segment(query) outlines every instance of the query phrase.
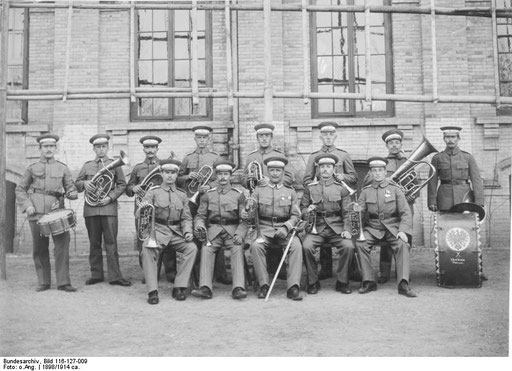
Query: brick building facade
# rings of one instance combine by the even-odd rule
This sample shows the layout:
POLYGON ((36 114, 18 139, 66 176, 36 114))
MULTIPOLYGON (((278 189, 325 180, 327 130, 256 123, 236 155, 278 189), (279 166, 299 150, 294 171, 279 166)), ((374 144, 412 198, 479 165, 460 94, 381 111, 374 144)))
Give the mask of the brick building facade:
MULTIPOLYGON (((211 120, 134 120, 130 112, 130 99, 90 99, 61 101, 33 100, 28 103, 26 122, 9 123, 7 127, 7 181, 16 184, 26 165, 40 157, 35 137, 49 130, 61 136, 57 157, 68 165, 75 177, 85 161, 95 157, 88 138, 99 132, 107 132, 112 136, 110 157, 118 155, 121 148, 127 152, 132 166, 144 159, 139 137, 152 133, 163 138, 158 156, 165 158, 173 151, 180 160, 196 146, 190 128, 200 123, 207 123, 214 128, 212 148, 224 157, 228 157, 243 166, 248 153, 257 148, 253 125, 264 120, 265 108, 263 99, 239 98, 232 110, 225 98, 212 99, 211 120), (240 144, 239 156, 233 156, 236 142, 240 144)), ((367 170, 365 160, 373 155, 387 154, 380 134, 394 127, 405 132, 404 149, 408 154, 419 145, 424 134, 438 150, 445 149, 440 126, 456 124, 462 127, 460 147, 474 155, 480 167, 484 183, 488 217, 483 226, 481 241, 484 247, 501 248, 510 246, 510 194, 512 127, 512 116, 501 115, 496 105, 394 102, 392 114, 368 116, 336 116, 329 118, 341 125, 336 144, 348 152, 361 175, 367 170)), ((75 9, 73 13, 68 88, 130 87, 130 19, 128 10, 75 9)), ((439 95, 494 95, 494 76, 491 19, 482 17, 436 16, 439 95)), ((392 91, 396 94, 432 94, 432 67, 431 22, 429 15, 393 14, 391 18, 390 41, 392 60, 392 91)), ((67 9, 31 9, 29 16, 28 49, 28 88, 33 89, 63 89, 66 73, 67 9)), ((301 191, 305 165, 310 153, 322 146, 316 125, 326 118, 314 118, 311 105, 295 98, 273 99, 274 144, 286 153, 294 167, 297 189, 301 191)), ((272 83, 275 91, 302 91, 305 73, 303 60, 301 11, 272 12, 272 83)), ((264 90, 263 12, 239 11, 236 15, 235 45, 237 66, 235 73, 239 91, 264 90)), ((226 44, 224 12, 211 11, 211 37, 212 85, 214 89, 226 90, 226 44)), ((414 246, 433 247, 433 217, 426 204, 425 188, 416 203, 414 222, 414 246)), ((123 196, 120 200, 118 241, 121 252, 134 249, 133 199, 123 196)), ((14 252, 30 252, 30 233, 25 218, 18 210, 10 210, 7 215, 14 223, 14 252)), ((76 252, 88 252, 87 234, 82 216, 83 193, 78 201, 72 201, 70 207, 77 211, 76 252)), ((436 7, 490 6, 490 1, 436 0, 436 7)), ((430 6, 430 0, 392 0, 392 5, 430 6)), ((276 0, 272 2, 288 4, 296 1, 276 0)), ((123 167, 124 173, 128 176, 132 167, 123 167)), ((10 197, 15 194, 10 186, 10 197)))

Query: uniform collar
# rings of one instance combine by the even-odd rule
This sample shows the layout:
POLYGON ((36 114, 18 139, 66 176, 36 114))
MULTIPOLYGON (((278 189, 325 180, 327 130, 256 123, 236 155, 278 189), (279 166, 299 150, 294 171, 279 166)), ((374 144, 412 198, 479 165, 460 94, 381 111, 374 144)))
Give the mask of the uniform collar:
POLYGON ((389 185, 389 183, 388 179, 384 179, 382 182, 378 182, 374 180, 372 183, 372 187, 376 189, 380 186, 382 188, 384 188, 389 185))
POLYGON ((231 188, 231 184, 227 184, 226 186, 222 188, 223 187, 218 186, 217 188, 217 192, 220 194, 226 194, 230 191, 232 187, 231 188))
POLYGON ((200 154, 205 154, 210 152, 209 148, 207 147, 206 147, 202 149, 198 147, 197 146, 194 152, 200 154))
POLYGON ((282 182, 277 184, 274 184, 270 182, 269 181, 267 185, 271 188, 274 188, 279 189, 283 187, 283 183, 282 182))
POLYGON ((460 152, 460 148, 458 146, 456 147, 452 150, 451 150, 447 148, 446 147, 445 152, 449 155, 455 155, 459 153, 460 152))
POLYGON ((147 158, 145 158, 144 163, 148 164, 148 165, 152 164, 156 164, 160 162, 160 159, 157 157, 155 157, 152 161, 152 162, 147 158))
POLYGON ((40 162, 45 163, 52 163, 56 162, 56 159, 54 157, 48 160, 43 156, 41 156, 40 161, 40 162))
POLYGON ((262 149, 261 147, 257 150, 262 154, 266 154, 271 153, 274 149, 272 145, 269 145, 266 149, 262 149))
POLYGON ((388 155, 386 158, 391 159, 395 159, 393 158, 400 159, 402 158, 402 152, 399 152, 399 153, 395 155, 389 154, 388 155))
POLYGON ((163 183, 159 186, 164 190, 167 191, 171 190, 173 193, 176 189, 176 185, 175 184, 169 185, 167 185, 163 183))
POLYGON ((97 163, 101 163, 103 159, 103 163, 104 162, 108 160, 110 159, 106 156, 102 158, 99 158, 97 155, 95 159, 95 160, 97 163))
POLYGON ((329 153, 334 151, 338 148, 334 145, 330 146, 322 145, 321 149, 323 152, 327 152, 329 153))
POLYGON ((325 186, 329 186, 333 184, 334 182, 334 181, 333 177, 328 178, 330 179, 325 180, 321 179, 320 182, 324 184, 325 186))

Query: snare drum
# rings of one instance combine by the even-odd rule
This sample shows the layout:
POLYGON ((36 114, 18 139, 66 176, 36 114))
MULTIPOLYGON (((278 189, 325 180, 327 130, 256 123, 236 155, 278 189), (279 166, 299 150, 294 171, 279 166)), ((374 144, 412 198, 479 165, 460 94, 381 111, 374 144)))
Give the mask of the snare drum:
POLYGON ((478 218, 478 214, 474 212, 467 213, 435 213, 435 255, 436 273, 437 285, 443 287, 462 286, 481 287, 482 263, 482 253, 480 239, 480 230, 478 218))
POLYGON ((48 237, 61 234, 75 227, 76 223, 75 216, 73 210, 67 209, 60 209, 46 214, 38 220, 41 235, 48 237))

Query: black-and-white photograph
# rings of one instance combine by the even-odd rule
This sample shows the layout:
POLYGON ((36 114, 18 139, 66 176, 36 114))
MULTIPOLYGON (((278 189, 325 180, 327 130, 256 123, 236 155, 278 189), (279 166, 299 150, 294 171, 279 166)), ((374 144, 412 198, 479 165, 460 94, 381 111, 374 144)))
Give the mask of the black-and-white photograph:
MULTIPOLYGON (((280 356, 279 367, 290 367, 281 357, 290 357, 294 367, 341 367, 335 357, 376 361, 390 357, 424 357, 428 365, 439 357, 492 357, 485 361, 509 358, 512 128, 512 0, 182 0, 178 1, 0 0, 0 353, 3 369, 98 369, 109 364, 143 368, 169 358, 255 357, 256 362, 227 363, 224 368, 250 367, 280 356)), ((183 359, 161 364, 188 367, 183 359)))

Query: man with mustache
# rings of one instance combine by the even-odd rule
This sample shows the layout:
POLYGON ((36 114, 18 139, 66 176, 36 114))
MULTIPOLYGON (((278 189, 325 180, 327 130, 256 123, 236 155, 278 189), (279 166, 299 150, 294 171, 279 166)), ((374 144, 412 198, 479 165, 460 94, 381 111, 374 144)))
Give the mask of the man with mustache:
MULTIPOLYGON (((16 194, 21 211, 27 213, 31 231, 33 244, 33 258, 38 280, 37 292, 48 290, 51 285, 51 269, 49 253, 49 237, 42 236, 37 221, 44 215, 55 209, 64 207, 64 196, 72 200, 76 200, 78 196, 69 168, 63 163, 54 158, 60 136, 52 134, 44 134, 37 138, 41 155, 40 160, 30 165, 24 174, 22 181, 16 186, 16 194)), ((71 285, 69 273, 69 249, 70 235, 68 231, 51 237, 54 243, 55 267, 58 290, 75 293, 76 289, 71 285)))

